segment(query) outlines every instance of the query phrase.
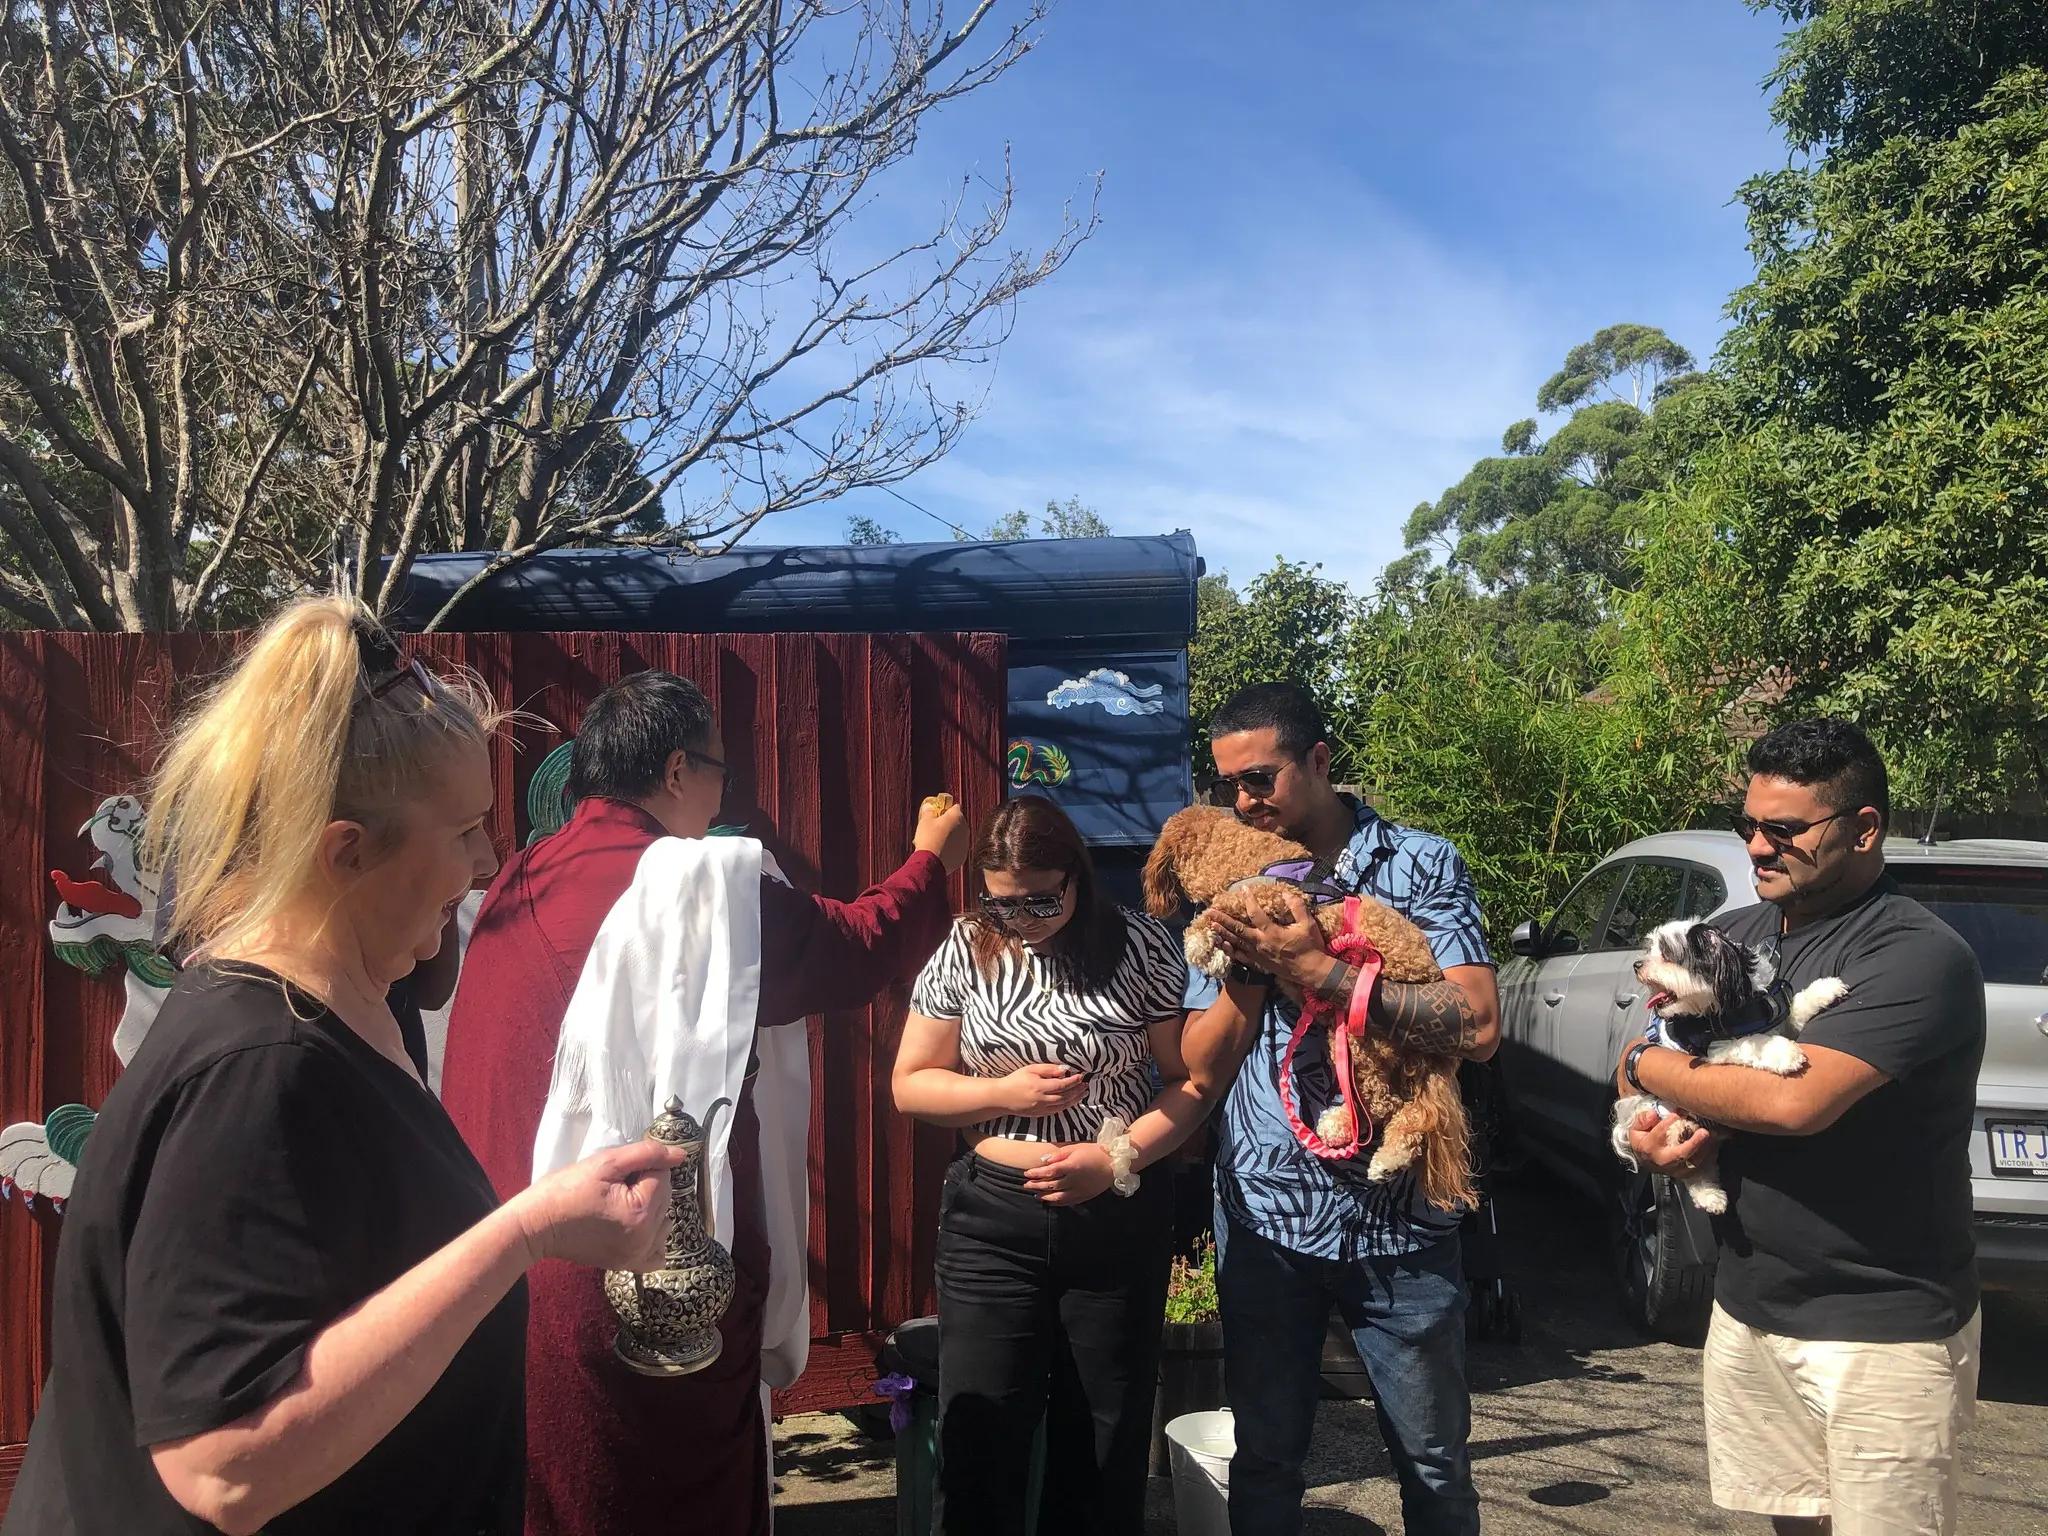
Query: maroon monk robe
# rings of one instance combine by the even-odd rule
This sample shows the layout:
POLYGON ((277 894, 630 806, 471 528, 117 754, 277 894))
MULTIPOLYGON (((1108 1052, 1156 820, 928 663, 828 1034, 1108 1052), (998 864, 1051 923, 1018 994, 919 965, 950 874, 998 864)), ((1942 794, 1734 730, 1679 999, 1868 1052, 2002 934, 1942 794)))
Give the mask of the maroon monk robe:
MULTIPOLYGON (((611 1352, 617 1325, 596 1270, 547 1260, 529 1272, 527 1536, 764 1536, 769 1528, 769 1468, 759 1389, 759 1359, 768 1270, 756 1111, 750 1091, 743 1093, 731 1134, 735 1233, 724 1234, 738 1270, 736 1294, 721 1327, 725 1346, 715 1365, 690 1377, 656 1380, 628 1370, 611 1352)), ((644 849, 665 832, 651 816, 627 803, 586 799, 566 827, 508 860, 482 904, 464 963, 448 1032, 442 1091, 445 1106, 504 1199, 526 1187, 562 1019, 599 925, 628 886, 644 849)), ((890 983, 910 980, 948 931, 950 911, 941 861, 920 851, 885 881, 850 904, 814 897, 762 880, 760 1026, 789 1025, 811 1014, 859 1008, 890 983)))

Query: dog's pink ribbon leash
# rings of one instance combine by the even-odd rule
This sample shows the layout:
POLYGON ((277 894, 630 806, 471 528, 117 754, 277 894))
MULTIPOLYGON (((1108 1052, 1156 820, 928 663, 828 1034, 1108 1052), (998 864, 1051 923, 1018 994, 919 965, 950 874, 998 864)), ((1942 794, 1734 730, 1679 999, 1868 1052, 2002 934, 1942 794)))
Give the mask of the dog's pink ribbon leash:
POLYGON ((1353 1130, 1352 1140, 1341 1145, 1330 1143, 1303 1122, 1297 1110, 1293 1089, 1293 1062, 1297 1048, 1308 1031, 1335 1009, 1321 999, 1307 997, 1282 1059, 1279 1087, 1284 1111, 1296 1139, 1317 1158, 1338 1161, 1353 1159, 1375 1139, 1376 1131, 1369 1113, 1357 1100, 1350 1061, 1352 1041, 1365 1035, 1369 1002, 1384 959, 1357 927, 1360 904, 1355 896, 1346 899, 1344 929, 1329 945, 1332 957, 1358 967, 1360 973, 1345 1017, 1331 1020, 1331 1057, 1344 1103, 1350 1112, 1353 1130))

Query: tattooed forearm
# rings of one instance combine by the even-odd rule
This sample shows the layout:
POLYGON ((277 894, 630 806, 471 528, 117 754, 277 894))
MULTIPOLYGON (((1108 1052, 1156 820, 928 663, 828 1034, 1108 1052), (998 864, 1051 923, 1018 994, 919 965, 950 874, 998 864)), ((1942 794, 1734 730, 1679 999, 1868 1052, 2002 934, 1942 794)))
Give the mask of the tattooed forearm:
POLYGON ((1407 1049, 1430 1054, 1463 1055, 1473 1050, 1479 1041, 1480 1021, 1464 992, 1455 982, 1441 980, 1428 984, 1381 983, 1374 998, 1371 1018, 1392 1042, 1407 1049))
POLYGON ((1359 968, 1339 960, 1332 960, 1323 978, 1307 988, 1308 995, 1330 1005, 1341 1013, 1346 1010, 1360 977, 1359 968))
MULTIPOLYGON (((1371 1001, 1370 1019, 1388 1039, 1404 1048, 1428 1054, 1463 1055, 1477 1045, 1481 1022, 1462 989, 1448 979, 1422 985, 1382 981, 1371 1001)), ((1309 994, 1341 1013, 1347 1011, 1362 974, 1358 967, 1334 959, 1321 979, 1307 989, 1309 994)))

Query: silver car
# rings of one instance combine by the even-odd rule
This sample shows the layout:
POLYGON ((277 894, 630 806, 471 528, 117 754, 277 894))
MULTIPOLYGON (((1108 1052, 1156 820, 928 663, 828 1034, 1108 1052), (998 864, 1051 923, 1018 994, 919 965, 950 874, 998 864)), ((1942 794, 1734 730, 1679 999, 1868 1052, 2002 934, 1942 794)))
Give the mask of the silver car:
MULTIPOLYGON (((1502 1072, 1515 1130, 1533 1155, 1607 1205, 1624 1303, 1637 1326, 1662 1337, 1697 1338, 1703 1333, 1711 1301, 1715 1245, 1707 1219, 1664 1178, 1629 1174, 1613 1156, 1607 1140, 1615 1065, 1623 1044, 1644 1031, 1645 997, 1631 966, 1650 930, 1671 918, 1709 916, 1756 902, 1745 848, 1730 831, 1659 834, 1627 844, 1580 880, 1546 922, 1524 922, 1512 936, 1513 957, 1500 969, 1503 1016, 1502 1072)), ((1971 943, 1986 979, 1988 1027, 1971 1155, 1979 1270, 1987 1287, 2048 1291, 2048 842, 1963 840, 1926 844, 1892 838, 1885 849, 1892 877, 1971 943)))

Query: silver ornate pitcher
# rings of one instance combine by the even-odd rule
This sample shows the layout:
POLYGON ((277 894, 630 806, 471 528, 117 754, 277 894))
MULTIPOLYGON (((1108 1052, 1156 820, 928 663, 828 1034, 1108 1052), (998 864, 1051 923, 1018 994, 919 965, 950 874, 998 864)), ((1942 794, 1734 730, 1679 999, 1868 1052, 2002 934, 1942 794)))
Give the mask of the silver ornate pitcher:
MULTIPOLYGON (((613 1346, 620 1359, 633 1370, 649 1376, 678 1376, 702 1370, 717 1360, 723 1344, 718 1326, 735 1292, 735 1267, 727 1250, 712 1238, 707 1133, 673 1097, 648 1129, 647 1138, 683 1148, 683 1160, 671 1171, 670 1228, 662 1269, 643 1274, 608 1270, 604 1281, 607 1298, 622 1322, 613 1346)), ((720 1099, 707 1114, 707 1120, 730 1102, 720 1099)))

